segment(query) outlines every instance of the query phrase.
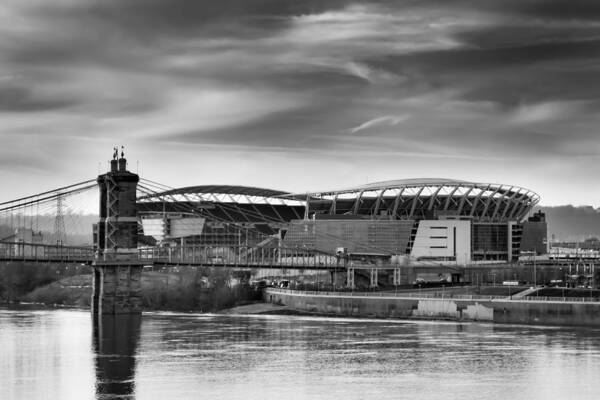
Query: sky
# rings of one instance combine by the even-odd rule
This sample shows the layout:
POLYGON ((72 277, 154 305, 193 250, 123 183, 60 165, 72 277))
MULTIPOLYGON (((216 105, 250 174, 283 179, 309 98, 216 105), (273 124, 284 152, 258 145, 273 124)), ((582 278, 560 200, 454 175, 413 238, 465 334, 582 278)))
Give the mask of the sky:
POLYGON ((209 184, 241 184, 305 193, 394 179, 435 177, 519 185, 539 193, 542 205, 587 204, 600 207, 600 136, 600 84, 600 3, 596 1, 468 0, 388 0, 363 2, 340 0, 221 0, 217 1, 151 0, 2 0, 0 7, 0 179, 8 190, 1 190, 1 201, 89 179, 106 170, 114 146, 124 145, 131 170, 146 178, 175 187, 209 184))

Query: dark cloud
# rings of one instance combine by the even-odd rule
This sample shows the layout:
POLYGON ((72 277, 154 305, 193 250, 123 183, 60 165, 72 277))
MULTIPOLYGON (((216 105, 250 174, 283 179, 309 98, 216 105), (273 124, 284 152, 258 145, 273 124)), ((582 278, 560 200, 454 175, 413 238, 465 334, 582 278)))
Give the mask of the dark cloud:
POLYGON ((434 7, 452 10, 459 10, 466 12, 474 10, 513 17, 524 17, 539 20, 565 20, 570 21, 577 20, 592 21, 600 19, 600 4, 593 0, 504 0, 500 1, 492 0, 430 0, 426 1, 414 0, 409 0, 401 2, 396 2, 392 0, 387 4, 403 4, 400 6, 423 8, 434 7))
POLYGON ((541 45, 555 43, 574 43, 597 40, 600 38, 600 25, 583 25, 567 24, 563 25, 559 24, 554 26, 550 24, 537 23, 533 24, 513 24, 509 23, 473 28, 455 33, 454 37, 462 43, 467 46, 484 49, 487 48, 504 48, 523 47, 533 45, 541 45))
POLYGON ((304 156, 313 149, 343 161, 353 153, 352 167, 367 169, 367 156, 381 163, 383 169, 407 171, 407 158, 428 157, 421 167, 440 168, 439 176, 445 172, 441 159, 452 158, 468 160, 509 158, 515 174, 523 156, 548 168, 548 156, 556 160, 591 157, 600 150, 593 139, 599 125, 600 89, 594 84, 600 69, 600 5, 593 1, 475 0, 390 0, 372 1, 334 0, 223 0, 219 1, 149 0, 66 0, 56 3, 9 0, 0 21, 0 76, 1 135, 44 132, 48 140, 38 146, 43 149, 56 147, 57 139, 135 140, 158 154, 165 145, 187 154, 202 146, 270 151, 304 156), (377 155, 387 156, 385 166, 377 155))
POLYGON ((347 0, 311 0, 305 1, 283 0, 230 0, 210 1, 176 0, 165 1, 159 0, 112 0, 102 1, 98 0, 86 3, 48 6, 38 9, 37 15, 44 18, 48 17, 67 22, 75 21, 83 26, 91 23, 91 27, 104 25, 121 33, 125 32, 143 42, 155 40, 167 36, 187 37, 191 35, 214 36, 228 36, 249 38, 270 35, 273 31, 287 26, 287 17, 305 14, 313 14, 339 8, 351 2, 347 0))
POLYGON ((69 107, 77 104, 77 99, 66 99, 52 98, 48 96, 48 98, 44 98, 35 95, 32 89, 25 87, 19 87, 13 86, 1 87, 0 85, 0 111, 17 112, 39 111, 52 110, 69 107))
MULTIPOLYGON (((447 73, 460 72, 466 75, 474 72, 485 73, 490 70, 495 70, 517 66, 521 68, 526 68, 537 63, 556 61, 572 62, 581 59, 596 60, 600 55, 600 39, 596 40, 548 43, 509 47, 461 48, 445 50, 425 51, 409 54, 389 56, 379 60, 368 61, 380 68, 403 74, 413 73, 418 70, 422 75, 434 78, 436 73, 447 73)), ((470 35, 476 35, 472 31, 470 35)))
MULTIPOLYGON (((505 12, 516 15, 523 15, 532 18, 540 18, 558 20, 596 20, 600 19, 600 4, 593 0, 509 0, 500 2, 488 1, 487 6, 490 10, 500 12, 505 12)), ((470 2, 475 6, 481 2, 470 2)))
POLYGON ((390 55, 376 59, 363 59, 362 62, 373 67, 407 77, 405 84, 413 88, 418 87, 426 91, 448 88, 460 90, 462 99, 473 101, 493 101, 506 106, 515 106, 523 102, 535 102, 557 100, 593 100, 600 97, 600 87, 590 84, 600 72, 600 28, 576 30, 569 35, 563 34, 565 28, 558 29, 553 33, 552 29, 542 28, 540 32, 534 28, 523 28, 511 32, 509 27, 494 26, 455 33, 453 37, 465 45, 456 48, 416 52, 398 55, 390 55))

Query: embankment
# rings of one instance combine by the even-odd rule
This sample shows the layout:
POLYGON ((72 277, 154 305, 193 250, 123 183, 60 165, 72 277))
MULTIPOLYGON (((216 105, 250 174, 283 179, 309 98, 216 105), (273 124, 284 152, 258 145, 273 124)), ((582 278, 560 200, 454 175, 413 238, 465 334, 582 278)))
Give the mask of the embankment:
MULTIPOLYGON (((207 268, 187 271, 173 272, 143 271, 141 281, 142 291, 141 296, 143 309, 150 310, 191 311, 212 312, 259 300, 261 294, 247 284, 235 280, 232 271, 223 269, 213 269, 207 268)), ((83 274, 62 279, 36 288, 30 292, 18 297, 17 301, 31 302, 50 305, 70 306, 84 308, 89 307, 92 293, 92 279, 91 274, 83 274)))
POLYGON ((280 304, 299 311, 340 316, 390 318, 439 319, 459 321, 485 321, 499 323, 582 326, 600 326, 600 302, 580 301, 518 300, 501 297, 456 296, 452 298, 424 297, 417 294, 410 295, 406 294, 397 296, 392 293, 333 293, 305 292, 270 288, 265 290, 263 295, 266 302, 280 304))
MULTIPOLYGON (((52 263, 46 264, 30 264, 26 262, 2 262, 0 265, 0 303, 12 303, 23 301, 25 296, 38 288, 44 287, 62 279, 67 279, 77 275, 87 274, 91 276, 91 269, 89 266, 75 265, 65 265, 52 263)), ((81 285, 67 280, 67 285, 81 285)))

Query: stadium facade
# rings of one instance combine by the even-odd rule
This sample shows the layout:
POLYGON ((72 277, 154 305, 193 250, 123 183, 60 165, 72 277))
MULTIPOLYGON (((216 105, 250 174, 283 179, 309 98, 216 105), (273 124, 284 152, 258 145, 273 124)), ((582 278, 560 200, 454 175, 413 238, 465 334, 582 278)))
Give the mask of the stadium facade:
POLYGON ((350 254, 375 254, 396 257, 404 262, 434 261, 462 264, 478 262, 504 262, 516 260, 523 252, 545 254, 546 222, 542 213, 531 215, 533 208, 539 201, 539 196, 530 190, 512 185, 481 183, 442 179, 414 179, 381 182, 346 189, 304 194, 296 194, 252 187, 218 185, 187 187, 144 196, 137 200, 145 234, 166 245, 211 244, 215 246, 274 246, 280 249, 297 249, 334 255, 340 251, 350 254))

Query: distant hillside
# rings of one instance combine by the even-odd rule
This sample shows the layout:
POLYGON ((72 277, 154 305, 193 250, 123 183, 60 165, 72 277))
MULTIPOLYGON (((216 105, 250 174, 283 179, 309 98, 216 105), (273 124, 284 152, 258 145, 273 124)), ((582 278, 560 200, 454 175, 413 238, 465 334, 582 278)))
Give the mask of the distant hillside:
POLYGON ((595 209, 591 206, 585 206, 575 207, 571 205, 547 207, 535 207, 546 213, 548 225, 548 237, 551 238, 554 233, 556 240, 567 241, 581 241, 592 236, 600 237, 600 209, 595 209))

